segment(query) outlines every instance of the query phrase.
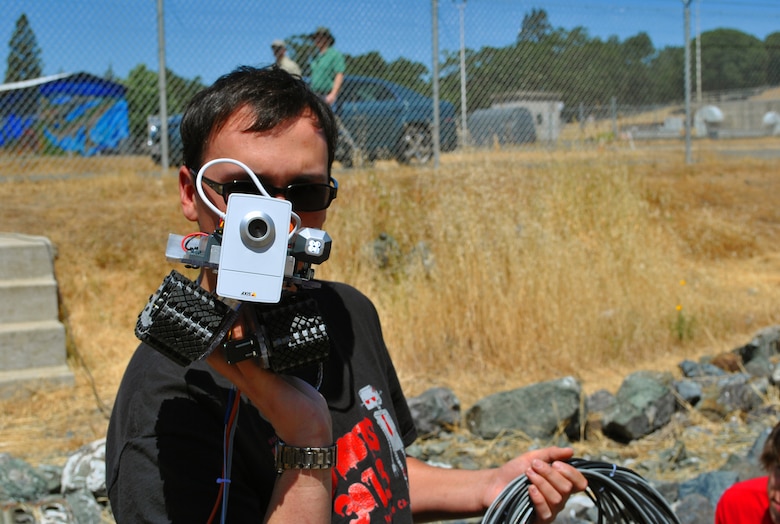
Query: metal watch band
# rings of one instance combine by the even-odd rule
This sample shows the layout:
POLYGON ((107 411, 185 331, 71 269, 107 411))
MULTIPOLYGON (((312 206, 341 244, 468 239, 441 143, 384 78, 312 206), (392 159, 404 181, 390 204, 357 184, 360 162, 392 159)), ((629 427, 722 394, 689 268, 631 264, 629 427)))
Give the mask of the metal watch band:
POLYGON ((292 469, 327 469, 336 466, 336 444, 326 447, 302 447, 290 446, 278 439, 275 448, 275 465, 278 473, 292 469))

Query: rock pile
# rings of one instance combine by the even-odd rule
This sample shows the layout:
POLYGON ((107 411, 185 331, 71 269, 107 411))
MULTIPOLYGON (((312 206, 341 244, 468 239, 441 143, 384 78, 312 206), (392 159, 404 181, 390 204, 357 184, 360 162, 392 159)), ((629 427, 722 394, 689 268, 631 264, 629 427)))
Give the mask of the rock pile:
MULTIPOLYGON (((723 491, 735 482, 763 474, 757 460, 768 431, 779 421, 780 408, 775 401, 780 383, 780 326, 774 326, 758 331, 749 343, 723 354, 678 364, 682 379, 668 372, 637 371, 626 377, 615 395, 604 389, 586 397, 578 380, 570 376, 484 397, 463 414, 456 394, 445 388, 434 388, 408 400, 421 438, 407 451, 410 455, 444 467, 474 468, 495 466, 529 447, 587 442, 606 443, 596 455, 579 458, 611 463, 635 471, 663 496, 684 524, 712 523, 715 506, 723 491), (715 466, 692 449, 695 442, 708 442, 708 451, 729 450, 715 466), (654 451, 641 460, 619 453, 620 446, 643 444, 654 451)), ((7 454, 0 454, 0 522, 100 524, 112 520, 105 489, 105 442, 101 439, 72 453, 63 468, 45 466, 34 467, 7 454)), ((592 502, 584 495, 574 496, 558 521, 581 524, 598 520, 592 502)))
MULTIPOLYGON (((757 460, 768 432, 780 419, 780 407, 776 402, 780 384, 780 325, 758 331, 747 344, 725 353, 679 364, 681 378, 675 379, 671 372, 637 371, 626 377, 615 395, 603 389, 584 398, 580 382, 572 376, 494 394, 480 400, 461 417, 459 403, 451 391, 441 388, 432 389, 409 401, 418 427, 424 435, 409 451, 413 456, 447 466, 471 468, 497 466, 518 452, 510 437, 522 437, 525 446, 540 447, 551 443, 565 445, 585 441, 597 441, 605 438, 614 445, 596 455, 582 458, 609 462, 635 470, 660 492, 686 524, 712 524, 715 506, 723 491, 737 481, 764 475, 757 460), (622 458, 614 446, 640 443, 655 450, 644 459, 622 458), (691 448, 703 442, 709 457, 699 456, 691 448), (465 424, 470 433, 464 436, 451 430, 465 424), (713 467, 712 454, 718 455, 718 464, 713 467), (493 450, 483 460, 485 447, 493 450)), ((576 497, 572 502, 573 522, 595 522, 592 504, 578 504, 576 497)))

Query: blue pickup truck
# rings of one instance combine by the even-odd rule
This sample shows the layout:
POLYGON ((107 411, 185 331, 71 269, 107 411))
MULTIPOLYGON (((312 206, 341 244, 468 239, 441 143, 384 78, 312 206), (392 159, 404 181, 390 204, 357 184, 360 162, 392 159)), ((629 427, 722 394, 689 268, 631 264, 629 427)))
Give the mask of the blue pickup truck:
MULTIPOLYGON (((368 161, 383 159, 395 159, 401 163, 425 163, 431 160, 433 153, 433 103, 432 99, 395 83, 372 77, 347 75, 334 108, 340 122, 340 129, 336 158, 344 167, 352 167, 356 154, 368 161)), ((442 101, 440 105, 440 146, 442 151, 452 151, 457 145, 456 116, 454 107, 451 103, 442 101)), ((178 166, 182 161, 182 143, 179 131, 181 114, 170 116, 168 121, 169 143, 169 164, 178 166)), ((161 162, 160 130, 160 118, 151 115, 148 119, 148 132, 147 143, 152 159, 157 163, 161 162)))
MULTIPOLYGON (((371 77, 347 75, 334 108, 342 126, 335 158, 348 168, 356 150, 368 161, 379 159, 395 159, 401 163, 426 163, 432 158, 433 152, 432 126, 433 122, 433 100, 412 90, 386 80, 371 77)), ((440 102, 440 143, 442 151, 452 151, 457 145, 456 118, 454 106, 448 102, 440 102)))

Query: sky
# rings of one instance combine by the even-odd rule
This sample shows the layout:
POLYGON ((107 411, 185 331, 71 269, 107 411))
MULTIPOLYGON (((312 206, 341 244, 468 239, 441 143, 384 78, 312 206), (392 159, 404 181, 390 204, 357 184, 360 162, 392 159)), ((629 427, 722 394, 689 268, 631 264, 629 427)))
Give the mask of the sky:
MULTIPOLYGON (((317 26, 328 26, 336 38, 336 47, 351 56, 377 50, 387 62, 402 57, 431 66, 433 53, 432 0, 162 0, 164 16, 165 58, 168 69, 185 78, 199 77, 207 83, 240 64, 265 65, 271 62, 270 43, 273 39, 311 33, 317 26)), ((84 71, 103 76, 109 70, 122 79, 139 64, 158 70, 158 0, 4 0, 0 20, 0 37, 4 58, 17 18, 25 12, 43 52, 44 75, 84 71)), ((624 39, 646 31, 656 48, 684 45, 684 0, 628 0, 608 2, 597 0, 559 0, 530 2, 514 0, 437 0, 438 51, 455 53, 460 49, 462 16, 465 48, 476 50, 486 46, 503 47, 514 43, 524 15, 534 8, 544 8, 553 27, 570 30, 581 25, 591 37, 624 39)), ((691 35, 719 28, 737 29, 763 40, 768 34, 780 31, 780 0, 689 0, 691 35)), ((6 59, 0 63, 4 75, 6 59)))

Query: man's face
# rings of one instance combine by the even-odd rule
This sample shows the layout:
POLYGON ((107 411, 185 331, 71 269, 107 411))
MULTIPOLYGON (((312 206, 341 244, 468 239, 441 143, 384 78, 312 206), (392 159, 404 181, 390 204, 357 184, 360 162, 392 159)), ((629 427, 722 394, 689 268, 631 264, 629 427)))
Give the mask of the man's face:
POLYGON ((321 50, 328 48, 329 41, 328 37, 323 34, 318 34, 313 37, 313 42, 316 47, 321 50))
MULTIPOLYGON (((243 108, 233 114, 219 132, 211 138, 204 151, 204 163, 217 158, 229 158, 241 161, 253 171, 264 186, 283 188, 295 183, 327 183, 329 179, 327 142, 321 129, 315 126, 315 122, 308 112, 275 128, 261 133, 243 131, 254 121, 250 109, 243 108)), ((201 231, 212 234, 220 218, 202 202, 194 186, 194 177, 186 167, 181 167, 179 174, 180 197, 183 212, 186 218, 199 223, 201 231)), ((204 176, 217 183, 227 183, 250 178, 239 166, 227 163, 217 163, 207 169, 204 176)), ((301 217, 301 227, 322 228, 326 218, 326 210, 308 212, 295 211, 301 217)), ((202 188, 205 194, 217 208, 224 212, 226 207, 223 197, 205 183, 202 188)))
POLYGON ((769 477, 767 487, 769 502, 769 509, 772 522, 776 524, 780 524, 780 464, 769 471, 769 477))

